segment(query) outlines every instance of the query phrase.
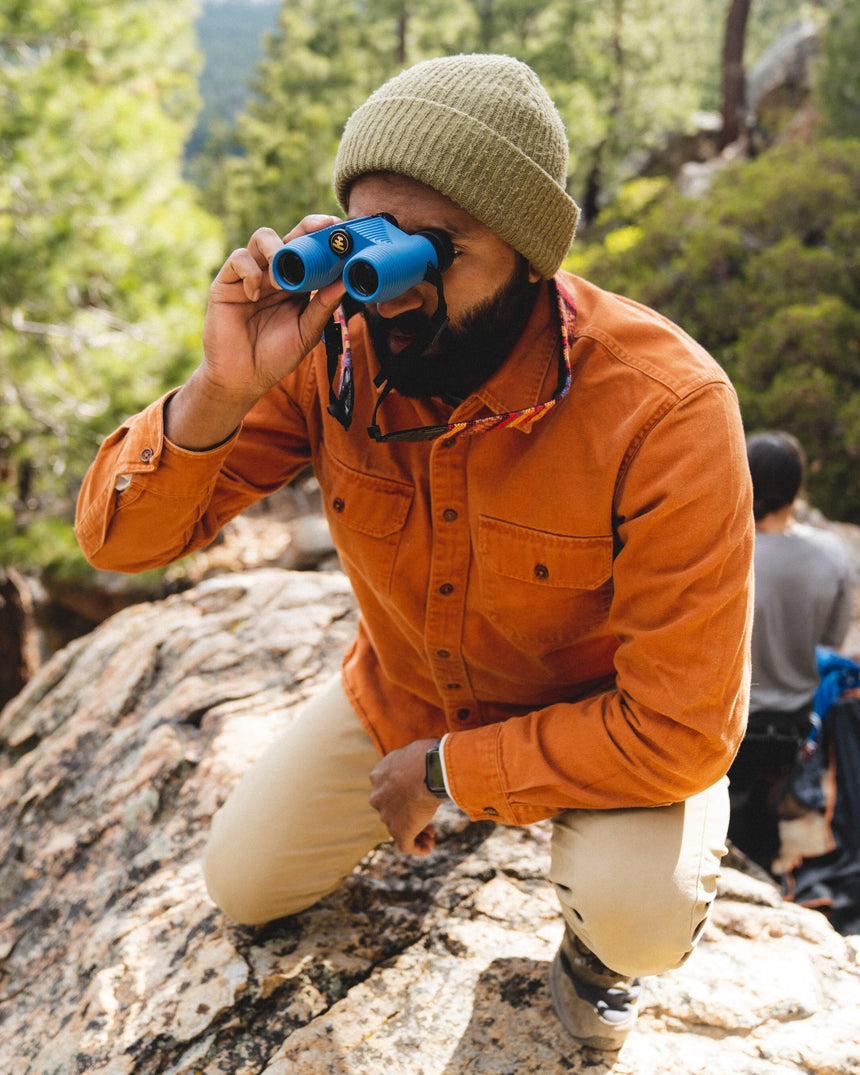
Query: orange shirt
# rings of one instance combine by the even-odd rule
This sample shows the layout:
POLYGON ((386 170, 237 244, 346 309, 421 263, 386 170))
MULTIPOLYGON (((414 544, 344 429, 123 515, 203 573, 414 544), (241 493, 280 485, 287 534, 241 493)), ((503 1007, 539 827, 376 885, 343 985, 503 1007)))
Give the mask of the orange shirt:
MULTIPOLYGON (((445 735, 444 759, 451 796, 470 815, 523 825, 565 809, 652 806, 683 800, 724 775, 743 734, 747 697, 753 534, 750 481, 735 392, 721 368, 678 327, 648 309, 561 272, 555 280, 578 310, 569 326, 573 379, 570 395, 539 421, 437 441, 378 444, 366 436, 376 395, 372 380, 377 368, 360 315, 349 322, 356 391, 354 424, 348 433, 329 414, 325 353, 321 346, 256 405, 233 440, 208 452, 185 451, 164 440, 162 399, 106 439, 80 491, 76 531, 91 563, 107 570, 138 571, 170 562, 210 541, 227 520, 313 463, 336 546, 361 610, 357 639, 343 662, 344 683, 352 704, 382 752, 418 739, 445 735)), ((560 331, 550 287, 544 285, 529 324, 502 369, 454 411, 454 419, 519 409, 549 398, 557 385, 560 331)), ((435 400, 409 400, 392 392, 379 411, 384 429, 448 422, 452 409, 435 400)))

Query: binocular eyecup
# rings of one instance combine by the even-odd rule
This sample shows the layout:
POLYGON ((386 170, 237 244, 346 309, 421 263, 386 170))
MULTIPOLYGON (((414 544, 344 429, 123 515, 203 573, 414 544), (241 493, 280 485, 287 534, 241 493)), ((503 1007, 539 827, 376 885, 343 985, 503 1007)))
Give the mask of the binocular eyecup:
POLYGON ((389 214, 380 214, 355 219, 302 236, 287 243, 276 252, 271 267, 273 278, 282 289, 298 293, 318 290, 342 276, 345 288, 352 298, 361 303, 383 302, 396 297, 425 280, 429 269, 434 268, 441 273, 451 265, 454 253, 450 237, 441 230, 429 229, 413 234, 404 233, 389 214))

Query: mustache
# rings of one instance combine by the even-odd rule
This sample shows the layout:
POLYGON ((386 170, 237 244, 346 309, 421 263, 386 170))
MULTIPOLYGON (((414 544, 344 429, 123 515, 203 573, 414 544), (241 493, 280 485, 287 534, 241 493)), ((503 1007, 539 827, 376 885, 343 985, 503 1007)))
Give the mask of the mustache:
POLYGON ((383 318, 377 312, 372 315, 373 322, 381 329, 386 332, 406 336, 416 336, 426 328, 430 319, 418 311, 408 311, 389 319, 383 318))

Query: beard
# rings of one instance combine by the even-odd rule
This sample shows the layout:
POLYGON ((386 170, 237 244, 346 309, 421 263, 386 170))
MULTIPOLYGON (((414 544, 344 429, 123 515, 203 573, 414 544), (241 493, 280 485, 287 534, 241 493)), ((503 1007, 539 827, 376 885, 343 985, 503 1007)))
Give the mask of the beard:
POLYGON ((390 335, 417 339, 428 330, 429 318, 418 311, 410 311, 391 319, 382 318, 374 309, 364 307, 364 315, 377 357, 390 386, 404 396, 412 398, 429 398, 435 396, 451 402, 463 400, 484 383, 500 368, 523 331, 532 311, 540 284, 529 281, 529 263, 519 254, 515 267, 510 277, 497 292, 454 320, 447 323, 433 343, 417 353, 412 345, 396 352, 390 347, 390 335))

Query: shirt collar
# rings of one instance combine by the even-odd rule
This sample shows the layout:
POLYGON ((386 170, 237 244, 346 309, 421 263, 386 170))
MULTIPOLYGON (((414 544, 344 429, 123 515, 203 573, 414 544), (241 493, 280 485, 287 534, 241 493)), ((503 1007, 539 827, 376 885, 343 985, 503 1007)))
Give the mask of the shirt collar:
MULTIPOLYGON (((415 418, 420 414, 420 425, 435 425, 439 423, 463 423, 476 431, 474 423, 481 422, 485 407, 494 417, 502 417, 510 411, 514 420, 501 423, 529 433, 536 420, 552 409, 558 389, 563 346, 567 345, 567 390, 572 376, 570 365, 576 315, 575 296, 566 279, 559 276, 550 281, 542 281, 530 316, 525 328, 500 369, 452 412, 437 399, 408 401, 415 418), (517 418, 515 414, 536 407, 537 413, 517 418), (564 328, 560 323, 560 317, 564 317, 564 328)), ((378 366, 363 317, 360 317, 359 333, 374 366, 378 366)), ((399 398, 394 392, 392 401, 396 407, 399 398)), ((488 429, 497 427, 489 419, 488 429)))
MULTIPOLYGON (((557 298, 551 281, 542 281, 531 315, 523 332, 502 366, 488 381, 474 392, 471 401, 476 399, 492 412, 504 412, 533 406, 552 397, 558 383, 559 358, 562 346, 557 298)), ((563 288, 563 294, 569 306, 574 308, 573 297, 569 288, 563 288)), ((534 423, 534 419, 516 426, 522 431, 529 432, 534 423)), ((572 338, 573 318, 568 314, 568 333, 572 338)), ((557 278, 554 283, 560 286, 557 278)))

